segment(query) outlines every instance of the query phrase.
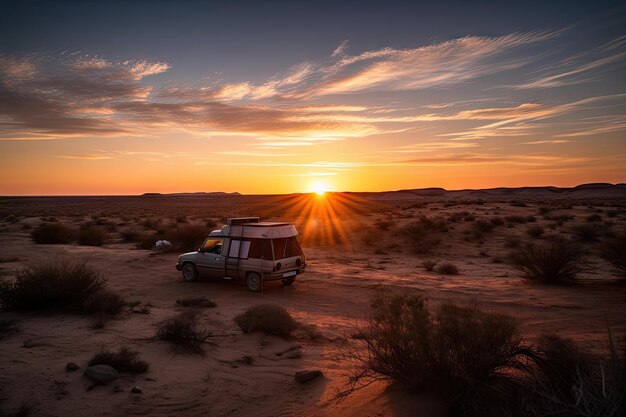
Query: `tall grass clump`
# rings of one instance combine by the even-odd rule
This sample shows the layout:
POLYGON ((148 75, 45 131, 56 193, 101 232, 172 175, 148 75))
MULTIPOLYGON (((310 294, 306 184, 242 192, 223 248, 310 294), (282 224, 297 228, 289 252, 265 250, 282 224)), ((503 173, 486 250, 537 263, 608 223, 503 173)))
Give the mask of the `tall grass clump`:
POLYGON ((358 333, 362 336, 347 348, 346 359, 353 361, 356 369, 349 375, 347 389, 340 394, 345 395, 376 380, 385 380, 401 383, 413 391, 431 390, 450 400, 453 408, 460 409, 475 401, 495 395, 500 385, 511 381, 510 371, 519 368, 526 351, 518 334, 517 324, 511 316, 481 311, 476 303, 460 306, 450 303, 443 303, 433 315, 428 311, 426 299, 422 295, 408 294, 380 294, 371 301, 372 312, 366 324, 358 333))
POLYGON ((411 242, 413 251, 417 253, 427 253, 440 244, 441 240, 438 235, 449 230, 444 219, 422 216, 419 220, 408 225, 403 230, 403 234, 409 238, 411 242))
POLYGON ((76 234, 74 230, 60 223, 53 223, 49 224, 43 224, 32 230, 31 237, 34 243, 39 244, 65 244, 70 243, 75 240, 76 234))
POLYGON ((617 273, 626 279, 626 234, 625 234, 609 240, 601 247, 601 256, 612 265, 617 273))
POLYGON ((245 312, 235 317, 236 324, 246 333, 254 332, 258 331, 267 334, 276 335, 284 338, 288 338, 296 327, 297 323, 287 311, 286 309, 280 306, 271 304, 260 304, 250 308, 245 312))
POLYGON ((626 415, 626 345, 620 351, 611 331, 609 329, 609 355, 600 356, 584 350, 571 340, 555 335, 543 335, 540 339, 533 355, 532 366, 528 367, 519 387, 516 397, 515 411, 514 415, 533 417, 544 416, 571 417, 616 417, 626 415))
POLYGON ((17 273, 14 280, 4 278, 0 283, 0 301, 2 309, 33 310, 83 311, 87 300, 95 294, 105 288, 106 280, 101 274, 84 263, 58 262, 47 265, 43 265, 27 268, 17 273))
POLYGON ((108 365, 120 372, 125 372, 133 374, 146 373, 150 365, 145 361, 139 358, 139 353, 126 347, 122 347, 117 351, 111 351, 107 349, 103 349, 98 353, 94 355, 88 363, 88 366, 101 365, 108 365))
MULTIPOLYGON (((208 231, 206 227, 197 225, 179 224, 177 227, 166 230, 163 238, 172 242, 175 249, 183 251, 191 251, 196 249, 201 244, 208 234, 208 231)), ((153 241, 159 240, 157 238, 153 241)))
POLYGON ((550 284, 565 284, 574 282, 579 274, 587 269, 587 263, 585 258, 586 252, 577 245, 572 242, 565 240, 553 240, 538 244, 528 244, 513 254, 512 258, 514 266, 522 273, 524 277, 530 280, 550 284))
POLYGON ((78 236, 77 240, 79 245, 90 246, 102 246, 105 242, 108 236, 106 231, 99 227, 91 226, 81 228, 78 232, 78 236))
POLYGON ((207 343, 212 334, 211 332, 200 328, 197 311, 185 311, 167 319, 160 323, 156 330, 156 339, 170 342, 175 351, 185 351, 200 354, 205 354, 202 345, 207 343))

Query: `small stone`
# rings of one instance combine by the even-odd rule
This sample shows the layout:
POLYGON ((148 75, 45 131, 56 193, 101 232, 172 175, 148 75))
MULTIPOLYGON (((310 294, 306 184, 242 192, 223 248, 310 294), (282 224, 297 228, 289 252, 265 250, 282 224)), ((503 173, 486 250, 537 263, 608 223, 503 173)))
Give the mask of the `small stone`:
POLYGON ((133 386, 131 389, 132 394, 133 393, 140 394, 143 392, 141 388, 138 386, 133 386))
POLYGON ((96 382, 100 383, 105 384, 114 380, 118 378, 118 372, 112 367, 108 365, 101 364, 99 365, 94 365, 87 368, 84 375, 96 382))
POLYGON ((322 372, 318 370, 307 370, 303 371, 300 371, 295 373, 295 380, 300 383, 305 383, 314 379, 322 375, 322 372))
POLYGON ((68 362, 65 368, 67 372, 73 372, 81 368, 80 367, 80 366, 73 362, 68 362))

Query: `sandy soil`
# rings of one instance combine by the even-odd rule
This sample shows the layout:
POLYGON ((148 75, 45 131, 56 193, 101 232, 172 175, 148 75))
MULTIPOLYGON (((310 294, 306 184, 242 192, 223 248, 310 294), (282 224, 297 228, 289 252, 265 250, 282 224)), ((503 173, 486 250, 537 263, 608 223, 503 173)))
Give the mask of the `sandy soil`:
MULTIPOLYGON (((477 298, 483 308, 511 314, 520 319, 522 333, 531 340, 543 331, 574 338, 590 349, 605 349, 607 342, 607 323, 617 334, 626 334, 626 287, 612 278, 609 266, 597 257, 593 257, 593 270, 585 274, 579 286, 553 287, 525 282, 505 260, 509 250, 504 242, 512 235, 529 241, 525 231, 530 225, 501 226, 484 236, 474 238, 468 231, 470 221, 452 222, 448 231, 441 234, 442 244, 429 254, 416 254, 400 239, 400 230, 420 215, 443 216, 462 211, 479 216, 537 215, 537 204, 519 207, 504 203, 448 205, 440 203, 412 206, 405 202, 401 205, 390 203, 371 212, 353 214, 344 220, 344 243, 334 246, 312 243, 305 247, 309 267, 293 286, 285 287, 278 283, 267 283, 262 294, 249 292, 237 282, 204 280, 186 284, 173 266, 179 253, 156 254, 113 239, 102 247, 33 244, 25 224, 37 225, 43 221, 38 217, 21 217, 18 223, 5 222, 0 237, 0 266, 4 272, 56 259, 77 258, 104 272, 111 288, 123 294, 127 300, 151 304, 150 315, 127 312, 101 329, 93 330, 88 316, 1 312, 0 319, 17 319, 20 331, 0 341, 0 407, 11 411, 27 400, 37 405, 39 415, 68 416, 176 415, 263 416, 444 416, 445 405, 427 395, 413 395, 379 382, 337 403, 333 397, 344 384, 349 365, 336 359, 336 354, 348 337, 356 331, 356 325, 368 312, 368 301, 376 291, 389 288, 424 292, 433 305, 446 300, 465 302, 477 298), (215 344, 206 347, 206 356, 173 353, 167 343, 153 340, 156 324, 184 308, 176 305, 176 298, 205 295, 219 306, 201 311, 202 324, 212 331, 215 344), (103 347, 113 349, 124 345, 140 352, 141 358, 151 363, 148 373, 138 376, 123 376, 117 385, 100 386, 88 391, 89 382, 80 372, 66 373, 64 367, 69 360, 77 363, 84 369, 89 359, 103 347), (259 302, 281 304, 302 324, 315 326, 318 338, 300 331, 292 341, 259 334, 243 334, 233 321, 233 317, 259 302), (448 276, 425 271, 420 263, 426 259, 450 261, 459 267, 460 275, 448 276), (293 380, 295 371, 319 368, 325 376, 303 385, 293 380), (385 231, 371 225, 385 219, 393 224, 385 231), (144 389, 142 394, 129 393, 134 384, 144 389)), ((102 211, 101 207, 85 204, 72 218, 57 214, 58 220, 71 225, 85 220, 78 216, 102 211)), ((580 224, 595 208, 576 206, 558 212, 571 212, 580 224)), ((622 212, 611 220, 616 231, 623 230, 626 215, 622 212)), ((572 225, 566 224, 550 230, 567 236, 572 225)), ((537 223, 546 226, 553 222, 538 217, 537 223)))

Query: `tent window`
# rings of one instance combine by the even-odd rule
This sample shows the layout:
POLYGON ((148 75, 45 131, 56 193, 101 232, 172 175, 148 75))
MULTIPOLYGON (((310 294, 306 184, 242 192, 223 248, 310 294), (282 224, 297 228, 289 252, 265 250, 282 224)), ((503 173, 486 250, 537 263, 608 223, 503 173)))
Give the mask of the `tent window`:
POLYGON ((234 258, 238 257, 242 259, 247 259, 249 255, 249 252, 251 244, 250 240, 242 240, 244 241, 236 240, 231 240, 229 252, 229 257, 234 258))
POLYGON ((302 255, 302 250, 298 242, 296 237, 273 239, 274 251, 274 259, 279 260, 285 258, 302 255))

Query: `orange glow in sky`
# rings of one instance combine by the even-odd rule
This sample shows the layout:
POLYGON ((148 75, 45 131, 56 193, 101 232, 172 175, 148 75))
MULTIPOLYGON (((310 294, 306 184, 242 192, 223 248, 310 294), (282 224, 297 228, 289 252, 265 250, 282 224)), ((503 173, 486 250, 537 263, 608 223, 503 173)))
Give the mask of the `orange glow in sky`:
POLYGON ((103 3, 97 14, 86 5, 38 2, 36 7, 16 10, 0 27, 0 97, 0 195, 92 195, 223 191, 249 194, 326 193, 330 191, 380 191, 432 187, 452 189, 533 186, 571 186, 592 182, 626 183, 626 99, 624 13, 617 11, 607 20, 596 2, 576 2, 567 5, 567 14, 544 10, 540 23, 536 18, 545 1, 526 7, 533 12, 491 15, 491 11, 461 2, 435 15, 412 1, 372 13, 365 6, 356 20, 327 19, 338 6, 303 4, 307 12, 297 13, 298 21, 285 27, 286 11, 271 2, 262 6, 264 18, 260 20, 254 3, 206 11, 202 2, 182 3, 178 13, 161 10, 161 2, 149 10, 132 1, 125 14, 103 3), (461 22, 445 17, 450 8, 467 17, 461 22), (312 44, 309 39, 324 26, 324 36, 312 44), (84 33, 85 16, 91 16, 89 33, 84 33), (142 26, 139 38, 137 22, 161 22, 142 26))

